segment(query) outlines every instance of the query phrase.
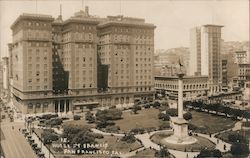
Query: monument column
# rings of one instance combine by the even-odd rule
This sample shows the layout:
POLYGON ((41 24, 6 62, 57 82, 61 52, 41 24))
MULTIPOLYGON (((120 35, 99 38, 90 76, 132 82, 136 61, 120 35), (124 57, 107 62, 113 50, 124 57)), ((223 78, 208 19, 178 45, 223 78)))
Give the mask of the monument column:
POLYGON ((184 74, 180 73, 179 75, 178 73, 178 118, 183 118, 183 78, 184 74))

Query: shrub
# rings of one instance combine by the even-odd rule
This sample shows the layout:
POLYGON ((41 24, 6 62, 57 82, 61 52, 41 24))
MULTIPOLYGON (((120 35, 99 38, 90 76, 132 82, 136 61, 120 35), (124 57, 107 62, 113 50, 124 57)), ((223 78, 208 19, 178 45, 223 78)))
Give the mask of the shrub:
POLYGON ((184 114, 183 117, 185 120, 189 120, 192 119, 192 114, 189 112, 188 112, 184 114))
POLYGON ((170 116, 168 114, 160 113, 158 115, 158 119, 160 119, 164 121, 169 121, 170 120, 170 116))
POLYGON ((124 141, 128 143, 132 143, 136 141, 136 139, 134 135, 130 133, 129 134, 124 136, 124 137, 121 138, 121 141, 124 141))
POLYGON ((161 130, 170 128, 170 126, 169 122, 164 122, 160 124, 159 129, 161 130))
POLYGON ((57 141, 59 138, 59 136, 53 131, 55 130, 49 129, 45 130, 44 130, 42 134, 42 137, 45 144, 49 144, 53 142, 53 141, 57 141))
POLYGON ((247 144, 241 143, 233 143, 231 147, 231 154, 234 155, 245 155, 249 153, 249 149, 247 144))
POLYGON ((133 130, 132 128, 130 132, 136 134, 141 134, 145 132, 145 129, 143 128, 134 128, 133 130))
POLYGON ((112 121, 101 120, 103 121, 98 121, 97 124, 97 128, 106 128, 107 126, 111 126, 116 124, 112 121))
POLYGON ((171 109, 167 109, 166 111, 166 115, 167 114, 172 117, 177 116, 177 112, 178 114, 177 109, 169 108, 171 109))
POLYGON ((48 120, 46 121, 46 125, 53 126, 61 125, 63 122, 64 121, 60 118, 54 118, 50 120, 48 120))
POLYGON ((159 108, 161 106, 160 102, 156 101, 155 100, 154 104, 151 105, 155 108, 159 108))
POLYGON ((73 119, 76 120, 80 120, 81 116, 77 115, 74 115, 73 119))
POLYGON ((142 106, 146 109, 150 108, 150 103, 147 103, 142 106))
POLYGON ((244 122, 243 121, 242 126, 246 127, 250 127, 250 122, 244 122))
POLYGON ((141 110, 141 106, 137 105, 135 105, 132 107, 132 112, 133 110, 134 114, 136 114, 138 110, 141 110))
POLYGON ((197 130, 199 128, 195 125, 190 123, 188 125, 188 129, 191 130, 197 130))
POLYGON ((206 158, 211 157, 222 158, 222 156, 221 152, 217 149, 210 150, 206 149, 205 150, 201 150, 200 154, 196 157, 199 158, 206 158))
POLYGON ((107 109, 103 110, 98 110, 96 114, 96 119, 99 120, 116 120, 121 119, 122 113, 122 111, 118 109, 107 109))
POLYGON ((228 140, 233 143, 247 143, 247 139, 242 135, 237 133, 232 133, 234 134, 229 134, 228 136, 228 140))
POLYGON ((87 120, 89 124, 90 123, 94 123, 95 122, 95 118, 93 114, 94 113, 88 112, 87 112, 85 116, 85 120, 87 120))
POLYGON ((107 126, 106 128, 106 132, 115 133, 113 132, 118 132, 120 129, 120 127, 118 126, 113 125, 111 126, 107 126))

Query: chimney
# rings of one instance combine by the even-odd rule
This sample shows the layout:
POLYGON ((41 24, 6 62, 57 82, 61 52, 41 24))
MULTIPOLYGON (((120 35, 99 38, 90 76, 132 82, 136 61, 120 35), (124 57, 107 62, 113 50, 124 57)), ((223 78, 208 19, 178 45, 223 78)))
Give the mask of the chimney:
POLYGON ((85 12, 88 16, 89 14, 89 10, 88 6, 85 6, 85 12))

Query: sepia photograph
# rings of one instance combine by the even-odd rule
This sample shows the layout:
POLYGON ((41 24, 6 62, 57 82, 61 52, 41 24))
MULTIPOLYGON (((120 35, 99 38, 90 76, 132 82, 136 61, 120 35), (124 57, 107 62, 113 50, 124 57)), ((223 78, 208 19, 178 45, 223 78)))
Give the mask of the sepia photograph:
POLYGON ((250 0, 0 0, 0 158, 250 158, 250 0))

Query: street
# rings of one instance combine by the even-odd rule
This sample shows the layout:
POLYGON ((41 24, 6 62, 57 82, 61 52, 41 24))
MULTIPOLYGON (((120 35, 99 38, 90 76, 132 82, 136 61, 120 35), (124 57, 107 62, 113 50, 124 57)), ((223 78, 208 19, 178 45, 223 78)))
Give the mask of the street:
POLYGON ((37 157, 33 151, 31 147, 22 134, 19 130, 19 128, 24 127, 23 123, 7 122, 2 122, 1 125, 1 135, 2 133, 1 145, 4 152, 6 158, 35 158, 37 157), (12 128, 13 126, 14 128, 14 129, 12 128))

